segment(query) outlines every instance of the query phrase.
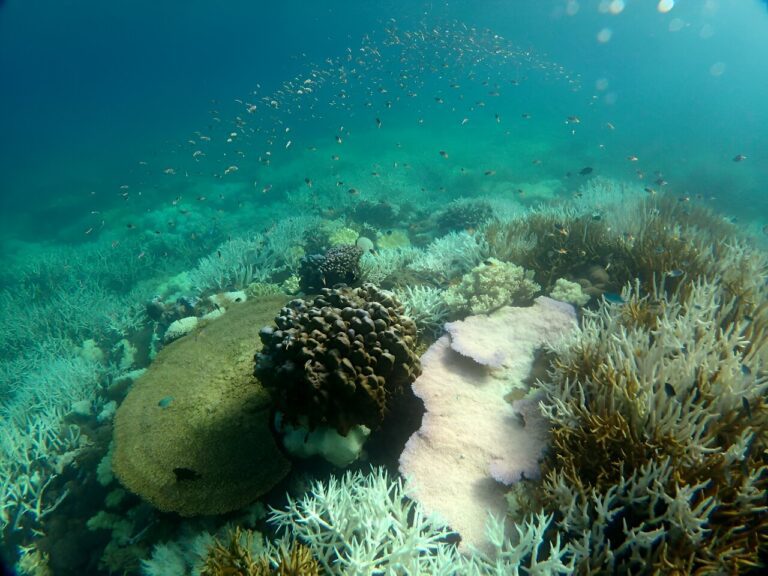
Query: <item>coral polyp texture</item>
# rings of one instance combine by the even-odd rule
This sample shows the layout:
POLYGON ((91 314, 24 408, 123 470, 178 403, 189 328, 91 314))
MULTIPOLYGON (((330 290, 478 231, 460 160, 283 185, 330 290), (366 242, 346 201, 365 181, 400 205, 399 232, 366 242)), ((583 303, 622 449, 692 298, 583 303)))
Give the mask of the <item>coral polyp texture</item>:
POLYGON ((562 539, 575 549, 579 573, 737 574, 758 565, 768 543, 768 469, 765 456, 768 445, 768 374, 765 369, 768 358, 768 309, 759 276, 751 284, 760 293, 760 305, 751 307, 748 314, 741 311, 743 304, 720 285, 701 280, 691 281, 683 292, 667 296, 661 288, 642 294, 638 285, 623 292, 624 304, 605 305, 586 315, 581 332, 568 343, 556 345, 547 382, 540 384, 546 395, 541 407, 552 427, 552 444, 540 493, 546 511, 554 512, 554 526, 562 539))
POLYGON ((420 372, 420 362, 414 351, 417 339, 417 328, 412 320, 404 316, 402 307, 394 297, 369 283, 360 288, 323 289, 319 296, 310 301, 295 299, 282 309, 275 319, 276 329, 266 326, 260 333, 264 348, 256 357, 255 373, 265 386, 272 391, 277 406, 285 415, 289 423, 307 425, 312 429, 319 425, 331 426, 344 435, 355 425, 364 425, 373 430, 380 425, 387 411, 389 399, 416 378, 420 372))

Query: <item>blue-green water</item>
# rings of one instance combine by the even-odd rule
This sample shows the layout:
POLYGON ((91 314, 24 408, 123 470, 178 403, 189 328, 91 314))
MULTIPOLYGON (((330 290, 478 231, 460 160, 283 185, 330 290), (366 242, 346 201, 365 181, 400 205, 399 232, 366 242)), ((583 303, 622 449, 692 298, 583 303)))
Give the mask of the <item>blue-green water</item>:
MULTIPOLYGON (((393 246, 422 250, 447 232, 475 235, 488 216, 445 226, 439 218, 452 201, 485 201, 501 219, 559 207, 597 188, 616 195, 634 189, 644 198, 669 197, 682 206, 711 210, 764 252, 768 227, 768 8, 756 0, 645 1, 569 0, 318 2, 188 1, 112 3, 92 1, 8 0, 0 4, 0 359, 0 425, 9 431, 2 450, 3 554, 13 564, 22 550, 44 553, 55 574, 136 572, 156 544, 174 538, 182 528, 138 500, 111 507, 105 526, 85 527, 119 483, 93 480, 111 439, 110 400, 119 404, 126 392, 108 392, 126 373, 149 366, 172 320, 206 313, 197 304, 216 292, 245 288, 255 280, 296 296, 301 257, 326 250, 343 228, 372 241, 374 259, 393 246), (68 519, 82 543, 77 554, 66 537, 68 519), (129 536, 116 534, 120 515, 129 536), (45 439, 22 446, 28 436, 45 439), (254 241, 247 249, 230 242, 254 241)), ((417 267, 404 265, 386 287, 403 290, 415 284, 441 290, 460 283, 461 274, 420 278, 417 267)), ((604 284, 594 294, 617 295, 623 286, 604 284)), ((633 243, 634 228, 611 231, 633 243)), ((604 199, 586 212, 606 211, 604 199)), ((655 272, 676 278, 669 267, 655 272)))

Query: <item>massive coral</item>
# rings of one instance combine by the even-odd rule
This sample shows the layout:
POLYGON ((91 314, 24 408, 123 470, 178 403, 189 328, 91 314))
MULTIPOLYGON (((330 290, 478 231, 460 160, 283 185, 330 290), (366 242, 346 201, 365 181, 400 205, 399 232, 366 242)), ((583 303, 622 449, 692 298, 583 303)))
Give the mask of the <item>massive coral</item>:
POLYGON ((196 329, 194 333, 164 347, 148 370, 134 385, 117 412, 115 420, 115 449, 112 466, 118 478, 125 486, 163 511, 173 511, 185 516, 223 513, 246 505, 271 488, 288 472, 289 464, 277 447, 270 430, 271 400, 269 394, 254 378, 252 372, 252 354, 259 326, 266 322, 286 300, 278 296, 235 304, 227 314, 196 329))
POLYGON ((323 289, 318 297, 310 301, 295 299, 283 308, 275 319, 276 329, 267 326, 259 333, 265 349, 256 356, 255 373, 272 392, 277 406, 284 413, 288 423, 306 425, 312 428, 323 425, 332 427, 344 435, 354 426, 363 425, 376 430, 387 412, 389 399, 420 374, 419 360, 414 351, 418 331, 413 321, 403 315, 402 307, 394 297, 368 283, 360 288, 323 289))

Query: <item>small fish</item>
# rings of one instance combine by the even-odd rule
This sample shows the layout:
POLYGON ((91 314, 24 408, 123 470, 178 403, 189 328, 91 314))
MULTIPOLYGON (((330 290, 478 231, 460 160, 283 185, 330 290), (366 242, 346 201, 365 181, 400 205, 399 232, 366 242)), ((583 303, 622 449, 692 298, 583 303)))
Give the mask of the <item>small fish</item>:
POLYGON ((686 273, 683 270, 679 269, 673 269, 666 272, 666 276, 672 278, 676 278, 680 277, 686 273))
POLYGON ((649 187, 645 187, 644 190, 646 193, 652 196, 656 195, 657 193, 656 191, 649 187))
POLYGON ((615 130, 615 126, 610 122, 606 122, 606 127, 610 130, 615 130))
POLYGON ((538 159, 534 159, 532 162, 532 164, 536 165, 540 165, 542 162, 542 160, 538 159))
POLYGON ((747 375, 751 375, 752 371, 751 370, 747 365, 743 364, 741 366, 741 370, 742 374, 747 375))
POLYGON ((332 155, 331 158, 334 161, 338 161, 340 158, 340 156, 338 155, 332 155))
POLYGON ((444 100, 440 97, 435 97, 434 99, 436 103, 441 104, 445 103, 444 102, 444 100))
POLYGON ((446 159, 448 158, 448 154, 446 151, 442 150, 439 151, 440 156, 446 159))
POLYGON ((163 409, 168 407, 173 401, 173 396, 165 396, 158 402, 158 406, 163 409))
POLYGON ((742 399, 742 406, 748 418, 752 418, 751 406, 747 398, 743 396, 742 395, 741 401, 742 399))
POLYGON ((377 128, 381 128, 382 123, 380 119, 378 117, 374 119, 376 120, 375 121, 377 128))
POLYGON ((638 161, 638 157, 635 155, 630 155, 626 158, 631 162, 636 162, 638 161))
POLYGON ((336 141, 338 144, 342 144, 343 141, 340 135, 336 135, 335 137, 336 141))
POLYGON ((523 113, 522 115, 521 113, 521 118, 524 119, 530 119, 531 117, 532 116, 528 113, 523 113))
POLYGON ((605 300, 610 303, 615 304, 623 304, 626 302, 619 293, 611 292, 606 292, 602 294, 602 295, 605 300))
POLYGON ((292 144, 292 140, 288 140, 286 144, 285 145, 285 149, 288 149, 292 144))
POLYGON ((501 119, 500 120, 500 116, 499 114, 495 114, 495 119, 496 123, 500 123, 501 119))
POLYGON ((350 188, 348 191, 349 194, 355 196, 359 194, 359 192, 358 190, 354 188, 350 188))
POLYGON ((486 170, 484 173, 485 176, 491 176, 496 174, 496 171, 494 170, 486 170))
POLYGON ((224 175, 227 175, 231 173, 235 172, 239 170, 239 167, 235 165, 231 165, 224 170, 224 175))
POLYGON ((306 177, 305 178, 304 180, 306 184, 309 188, 312 188, 312 181, 310 178, 306 177))
POLYGON ((336 181, 336 185, 337 187, 341 187, 344 186, 344 182, 342 181, 336 181))
POLYGON ((272 189, 272 185, 270 184, 266 184, 262 189, 262 193, 266 193, 270 191, 272 189))
POLYGON ((664 387, 665 393, 666 393, 668 397, 674 397, 676 394, 674 387, 668 382, 665 382, 664 387))
POLYGON ((593 172, 593 168, 588 166, 583 168, 579 171, 580 176, 581 175, 587 175, 593 172))
POLYGON ((468 123, 469 122, 469 118, 465 118, 467 117, 463 118, 460 125, 462 125, 462 126, 468 123))
POLYGON ((175 175, 176 173, 175 169, 171 168, 167 168, 163 170, 163 173, 169 175, 175 175))
POLYGON ((668 182, 662 178, 658 178, 653 182, 659 186, 664 186, 668 184, 668 182))
POLYGON ((564 248, 558 248, 554 250, 556 251, 555 252, 562 255, 568 254, 568 250, 564 248))
POLYGON ((742 154, 739 154, 732 158, 733 162, 740 162, 747 159, 747 156, 746 156, 742 154))
POLYGON ((568 116, 566 120, 566 124, 580 124, 581 120, 578 116, 568 116))

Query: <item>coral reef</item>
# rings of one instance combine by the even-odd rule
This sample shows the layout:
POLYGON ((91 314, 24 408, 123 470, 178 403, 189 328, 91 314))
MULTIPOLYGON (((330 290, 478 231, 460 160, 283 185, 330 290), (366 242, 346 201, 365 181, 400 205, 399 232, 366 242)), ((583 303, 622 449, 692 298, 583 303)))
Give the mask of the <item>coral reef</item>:
POLYGON ((360 279, 360 259, 363 253, 363 249, 353 244, 341 244, 328 249, 323 255, 317 254, 305 257, 301 261, 299 272, 301 289, 306 292, 316 292, 325 287, 331 287, 337 284, 346 284, 351 285, 360 279))
POLYGON ((269 320, 285 301, 285 297, 267 297, 233 305, 231 310, 221 318, 204 324, 191 336, 169 344, 133 386, 115 415, 113 469, 119 480, 130 490, 164 511, 174 511, 186 516, 221 513, 243 507, 269 489, 287 473, 289 465, 276 446, 270 428, 272 403, 268 392, 254 380, 252 368, 253 349, 257 342, 258 326, 269 320))
POLYGON ((293 424, 307 424, 311 429, 319 425, 329 425, 344 434, 354 425, 362 424, 371 429, 378 428, 387 410, 389 398, 414 379, 420 373, 420 364, 414 350, 416 339, 416 325, 404 316, 402 306, 389 294, 367 284, 360 288, 323 289, 320 296, 311 301, 296 299, 283 308, 275 319, 277 330, 267 326, 259 333, 265 348, 256 357, 255 373, 274 395, 277 407, 285 413, 287 422, 293 424))
POLYGON ((502 262, 494 258, 489 258, 483 263, 475 267, 468 273, 464 275, 459 283, 449 287, 443 294, 443 300, 453 314, 458 315, 468 312, 472 314, 489 313, 506 305, 527 303, 531 301, 536 293, 540 290, 540 286, 533 281, 533 272, 527 272, 521 267, 509 262, 502 262))

